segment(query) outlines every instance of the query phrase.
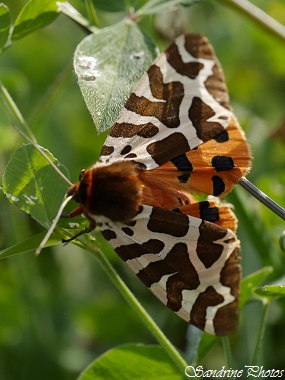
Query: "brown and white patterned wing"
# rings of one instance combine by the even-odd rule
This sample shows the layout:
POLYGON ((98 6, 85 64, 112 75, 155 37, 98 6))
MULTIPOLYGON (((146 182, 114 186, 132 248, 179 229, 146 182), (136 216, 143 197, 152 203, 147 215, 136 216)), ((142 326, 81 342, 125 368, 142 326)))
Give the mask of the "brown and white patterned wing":
POLYGON ((104 237, 108 240, 120 257, 124 260, 137 276, 154 294, 161 301, 186 321, 211 334, 220 335, 229 335, 236 331, 238 320, 237 302, 239 289, 240 271, 238 260, 239 242, 232 231, 215 224, 181 213, 148 206, 142 206, 141 211, 133 221, 127 224, 103 222, 100 228, 104 237))
POLYGON ((229 125, 232 115, 228 101, 228 95, 223 73, 212 47, 207 38, 199 34, 189 34, 178 37, 170 47, 155 60, 153 64, 138 83, 113 127, 101 151, 101 162, 110 163, 121 159, 134 160, 143 164, 148 169, 152 169, 169 161, 173 158, 194 148, 220 134, 229 125))

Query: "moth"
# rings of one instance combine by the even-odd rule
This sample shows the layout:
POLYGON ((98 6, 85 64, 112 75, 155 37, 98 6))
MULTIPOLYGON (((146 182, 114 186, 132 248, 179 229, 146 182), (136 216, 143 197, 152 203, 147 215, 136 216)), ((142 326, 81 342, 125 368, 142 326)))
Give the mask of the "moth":
POLYGON ((183 319, 208 333, 222 336, 235 333, 238 323, 238 308, 239 286, 241 273, 238 256, 240 245, 236 235, 236 219, 229 205, 213 198, 200 202, 195 201, 195 194, 205 194, 223 198, 250 169, 251 158, 246 139, 231 109, 223 72, 210 43, 202 34, 187 34, 179 37, 156 59, 138 83, 110 131, 101 152, 99 162, 81 172, 79 181, 69 188, 67 195, 80 204, 68 216, 85 215, 90 221, 89 231, 98 226, 106 239, 122 259, 157 298, 183 319))

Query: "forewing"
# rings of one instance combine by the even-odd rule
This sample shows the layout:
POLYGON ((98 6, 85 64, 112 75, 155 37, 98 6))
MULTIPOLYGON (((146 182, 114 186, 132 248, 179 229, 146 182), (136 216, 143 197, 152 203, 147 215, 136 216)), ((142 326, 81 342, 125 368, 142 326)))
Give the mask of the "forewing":
POLYGON ((155 60, 153 64, 140 80, 127 102, 119 117, 111 130, 101 151, 101 162, 115 162, 119 159, 132 159, 142 164, 148 169, 152 169, 165 163, 178 155, 186 152, 213 138, 224 131, 228 127, 232 114, 229 106, 227 90, 223 73, 210 43, 204 36, 197 34, 189 34, 178 37, 170 47, 155 60))
POLYGON ((238 320, 237 302, 239 289, 240 269, 238 262, 239 241, 231 230, 186 214, 143 205, 141 211, 134 220, 127 224, 103 222, 100 228, 104 237, 108 240, 120 257, 124 260, 137 276, 154 294, 161 301, 186 321, 211 334, 222 335, 232 334, 236 331, 238 320))

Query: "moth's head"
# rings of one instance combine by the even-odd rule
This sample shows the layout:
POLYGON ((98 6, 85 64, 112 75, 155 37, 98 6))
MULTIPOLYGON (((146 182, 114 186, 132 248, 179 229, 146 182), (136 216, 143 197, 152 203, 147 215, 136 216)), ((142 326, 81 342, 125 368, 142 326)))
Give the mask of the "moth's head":
POLYGON ((80 203, 83 207, 86 202, 86 195, 88 192, 89 184, 91 175, 90 170, 89 168, 88 170, 82 169, 79 175, 79 180, 73 185, 69 188, 67 192, 67 196, 72 196, 72 198, 75 202, 80 203))

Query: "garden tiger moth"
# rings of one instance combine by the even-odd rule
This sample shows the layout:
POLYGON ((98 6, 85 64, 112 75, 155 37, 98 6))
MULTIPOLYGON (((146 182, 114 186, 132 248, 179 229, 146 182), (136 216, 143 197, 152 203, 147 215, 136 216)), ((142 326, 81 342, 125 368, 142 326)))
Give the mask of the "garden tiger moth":
POLYGON ((160 54, 138 83, 110 132, 102 149, 99 162, 82 172, 80 180, 68 190, 68 196, 80 204, 69 216, 84 214, 90 221, 90 229, 98 226, 109 243, 154 295, 186 321, 211 334, 226 335, 235 333, 238 322, 238 301, 240 274, 239 257, 239 242, 235 234, 236 219, 229 206, 212 199, 202 202, 195 201, 195 194, 225 196, 241 178, 249 171, 251 159, 247 142, 230 107, 223 73, 212 47, 207 39, 198 33, 179 36, 164 53, 160 54))

